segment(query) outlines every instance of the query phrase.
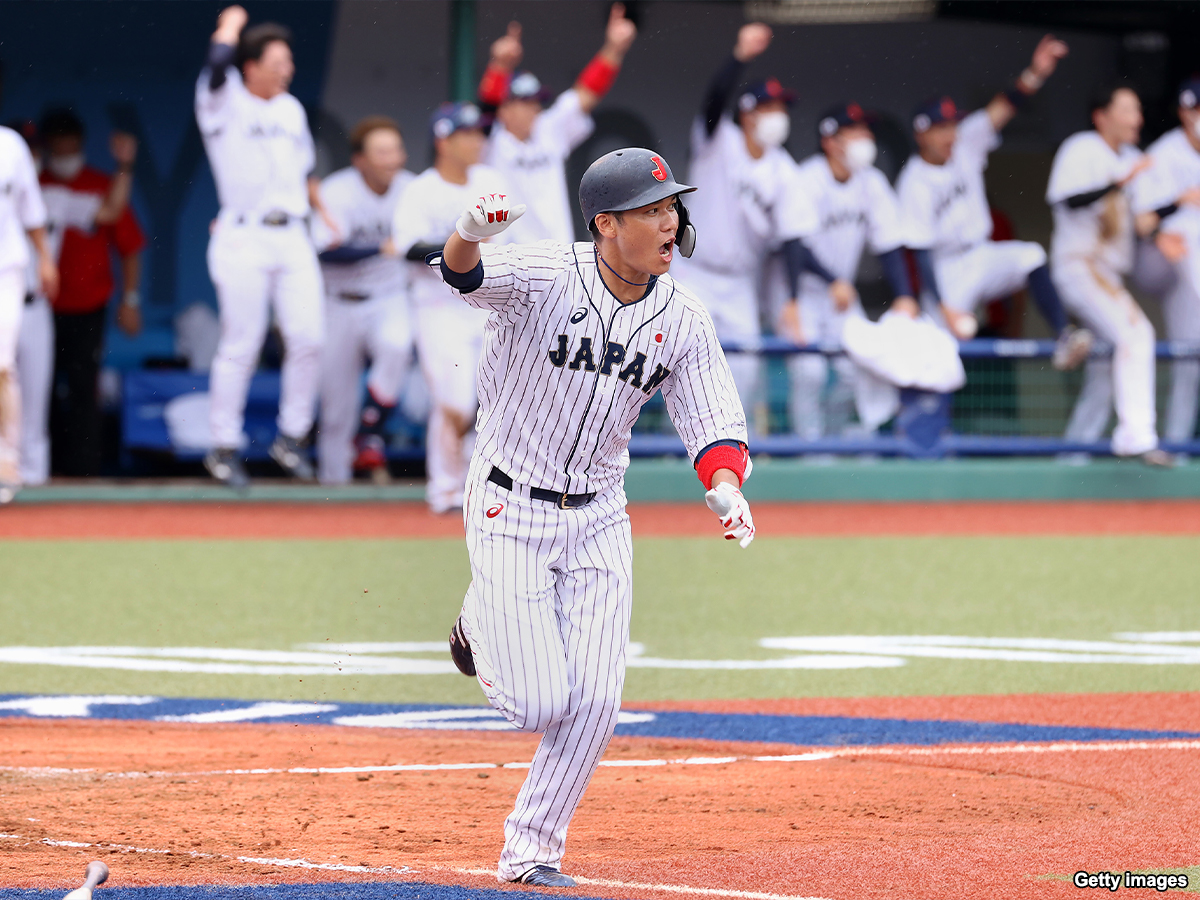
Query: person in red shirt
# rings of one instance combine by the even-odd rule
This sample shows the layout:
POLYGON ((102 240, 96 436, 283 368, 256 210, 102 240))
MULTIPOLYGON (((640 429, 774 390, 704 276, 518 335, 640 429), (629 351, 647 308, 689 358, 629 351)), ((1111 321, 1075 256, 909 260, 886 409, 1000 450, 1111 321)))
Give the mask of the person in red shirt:
MULTIPOLYGON (((54 398, 51 409, 52 466, 60 475, 91 476, 99 474, 101 459, 101 426, 98 385, 108 307, 114 292, 113 252, 119 258, 124 294, 116 316, 119 327, 132 337, 140 331, 140 253, 147 242, 132 210, 127 205, 114 222, 83 228, 69 224, 62 230, 59 260, 61 284, 53 304, 56 342, 54 398)), ((69 222, 96 221, 95 216, 84 215, 93 205, 97 211, 103 206, 112 186, 112 176, 85 165, 83 123, 73 111, 63 109, 47 112, 40 126, 46 156, 41 181, 44 190, 53 187, 69 190, 73 213, 67 217, 69 222)), ((128 174, 132 167, 132 158, 117 158, 119 174, 128 174)))

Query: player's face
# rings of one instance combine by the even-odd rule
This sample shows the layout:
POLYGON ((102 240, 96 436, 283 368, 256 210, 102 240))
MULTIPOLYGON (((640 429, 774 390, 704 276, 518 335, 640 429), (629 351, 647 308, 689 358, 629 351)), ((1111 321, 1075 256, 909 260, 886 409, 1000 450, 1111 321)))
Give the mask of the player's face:
POLYGON ((502 104, 497 111, 497 117, 500 122, 513 136, 522 141, 528 140, 531 134, 535 120, 542 109, 541 103, 536 99, 513 99, 502 104))
MULTIPOLYGON (((620 218, 613 217, 616 234, 612 241, 616 249, 615 257, 636 272, 657 275, 665 274, 669 269, 676 249, 674 241, 679 225, 679 217, 674 207, 675 197, 670 197, 661 201, 623 213, 620 218)), ((605 254, 613 252, 606 247, 605 254)))
POLYGON ((290 47, 284 41, 270 41, 264 48, 260 59, 247 61, 245 65, 245 81, 247 89, 252 93, 265 99, 269 99, 287 91, 294 75, 294 63, 290 47))
POLYGON ((355 156, 354 163, 369 183, 387 188, 406 162, 406 154, 401 135, 390 128, 378 128, 367 133, 364 139, 362 152, 355 156))
POLYGON ((485 145, 485 138, 482 130, 477 128, 463 128, 457 130, 447 137, 439 142, 438 153, 448 160, 464 167, 475 165, 479 162, 485 145))
POLYGON ((930 126, 926 131, 916 133, 916 142, 923 158, 936 165, 942 165, 949 160, 957 134, 957 122, 941 122, 930 126))
POLYGON ((1115 91, 1107 107, 1096 112, 1095 118, 1098 131, 1106 138, 1120 144, 1136 145, 1140 137, 1140 132, 1143 122, 1141 103, 1136 93, 1126 88, 1115 91))

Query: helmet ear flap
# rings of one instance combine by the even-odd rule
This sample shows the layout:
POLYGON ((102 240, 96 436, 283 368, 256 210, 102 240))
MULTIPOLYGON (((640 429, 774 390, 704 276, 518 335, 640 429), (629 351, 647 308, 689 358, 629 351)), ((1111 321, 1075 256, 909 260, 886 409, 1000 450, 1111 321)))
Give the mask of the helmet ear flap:
POLYGON ((690 258, 694 252, 696 241, 696 231, 690 220, 690 215, 680 196, 676 195, 674 205, 679 217, 679 225, 674 243, 680 248, 680 254, 686 258, 690 258))

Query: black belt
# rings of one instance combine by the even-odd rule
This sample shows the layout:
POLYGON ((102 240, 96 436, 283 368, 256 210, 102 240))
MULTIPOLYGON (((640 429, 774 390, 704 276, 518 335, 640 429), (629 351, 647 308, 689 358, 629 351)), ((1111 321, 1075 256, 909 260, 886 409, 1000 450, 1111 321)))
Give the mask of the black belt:
MULTIPOLYGON (((579 508, 591 502, 596 497, 596 492, 592 492, 573 494, 567 494, 534 487, 529 487, 529 494, 532 499, 553 503, 563 509, 579 508)), ((507 490, 512 490, 514 485, 513 479, 497 468, 493 466, 488 476, 487 480, 507 490)))
POLYGON ((372 295, 368 293, 352 292, 339 292, 337 295, 339 299, 350 302, 363 302, 370 299, 372 295))

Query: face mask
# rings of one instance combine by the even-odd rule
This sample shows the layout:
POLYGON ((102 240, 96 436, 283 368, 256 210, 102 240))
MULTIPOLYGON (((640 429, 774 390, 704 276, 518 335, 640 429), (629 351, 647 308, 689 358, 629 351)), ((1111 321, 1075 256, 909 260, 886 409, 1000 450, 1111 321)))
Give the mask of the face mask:
POLYGON ((754 128, 754 134, 757 141, 765 147, 770 148, 780 147, 786 142, 790 132, 790 116, 784 112, 766 112, 759 115, 754 128))
POLYGON ((848 142, 845 147, 845 163, 850 172, 857 172, 871 166, 875 161, 877 154, 877 149, 875 141, 869 138, 860 138, 848 142))
POLYGON ((71 181, 79 174, 83 167, 85 159, 83 153, 77 153, 63 156, 50 156, 46 164, 48 171, 57 178, 66 181, 71 181))

